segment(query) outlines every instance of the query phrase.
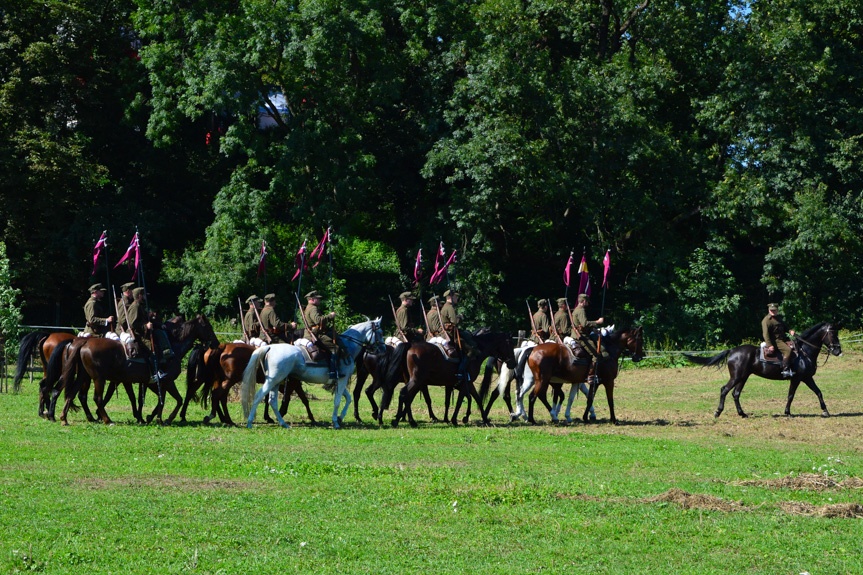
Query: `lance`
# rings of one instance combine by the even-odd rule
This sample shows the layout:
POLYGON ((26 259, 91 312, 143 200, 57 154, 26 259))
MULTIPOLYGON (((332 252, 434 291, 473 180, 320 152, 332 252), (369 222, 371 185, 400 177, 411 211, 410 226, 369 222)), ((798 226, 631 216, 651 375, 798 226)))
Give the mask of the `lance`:
MULTIPOLYGON (((144 271, 143 260, 141 253, 141 247, 140 236, 136 225, 136 235, 138 241, 136 257, 138 258, 139 267, 138 271, 140 275, 142 287, 144 290, 145 307, 147 315, 147 321, 151 323, 150 311, 144 271)), ((159 374, 159 367, 155 352, 154 350, 152 360, 153 361, 154 373, 157 384, 158 401, 161 406, 165 402, 162 393, 161 378, 159 374)), ((151 348, 155 350, 156 348, 153 335, 153 331, 151 328, 150 333, 151 348)), ((141 394, 141 408, 143 408, 143 394, 141 394)))
MULTIPOLYGON (((329 267, 329 289, 330 305, 335 307, 335 302, 333 298, 333 268, 332 257, 331 234, 331 225, 328 225, 327 232, 327 243, 329 267)), ((336 342, 335 321, 334 318, 331 324, 331 332, 332 330, 331 338, 336 342)))
POLYGON ((391 309, 393 314, 397 329, 403 341, 407 342, 408 340, 406 336, 398 322, 398 320, 392 299, 388 293, 388 297, 391 305, 391 309))
MULTIPOLYGON (((436 299, 435 301, 435 305, 438 317, 439 323, 444 334, 447 340, 448 341, 452 341, 448 333, 445 328, 443 323, 439 305, 436 299)), ((456 327, 456 333, 458 331, 456 327)))
POLYGON ((261 317, 257 308, 253 303, 252 305, 260 327, 260 331, 263 332, 269 344, 272 344, 272 339, 269 334, 264 327, 262 322, 261 317))
MULTIPOLYGON (((604 308, 606 296, 607 287, 607 283, 605 274, 605 270, 604 268, 603 283, 603 295, 601 307, 600 316, 602 319, 604 316, 604 308)), ((607 256, 610 251, 610 246, 607 251, 607 256)), ((603 262, 605 265, 605 257, 603 262)), ((609 268, 610 270, 610 265, 609 268)))
MULTIPOLYGON (((105 234, 104 253, 105 259, 106 273, 107 285, 112 286, 112 290, 113 292, 113 287, 110 280, 110 267, 109 258, 107 250, 108 246, 107 237, 107 229, 102 233, 105 234)), ((115 301, 115 308, 116 306, 116 299, 115 301)))
POLYGON ((568 275, 567 282, 565 285, 565 298, 569 299, 568 298, 568 294, 569 284, 571 281, 571 267, 572 259, 574 255, 574 251, 571 250, 569 259, 567 265, 569 274, 568 275))
MULTIPOLYGON (((558 331, 554 320, 554 316, 552 314, 551 320, 551 324, 552 330, 554 334, 558 341, 558 343, 563 344, 563 339, 560 335, 558 331)), ((549 303, 549 308, 551 307, 550 303, 551 301, 550 299, 546 301, 550 302, 549 303)))
MULTIPOLYGON (((116 316, 119 320, 119 308, 117 302, 116 296, 116 292, 112 284, 112 295, 114 299, 114 304, 116 316)), ((129 354, 125 344, 120 342, 123 348, 126 359, 129 359, 129 354)), ((122 332, 123 330, 123 326, 118 326, 122 332)))
POLYGON ((536 327, 531 308, 529 303, 527 299, 525 300, 528 310, 533 334, 537 337, 541 344, 543 342, 543 337, 539 333, 536 327))
POLYGON ((426 328, 426 333, 428 337, 432 337, 432 335, 428 321, 428 319, 421 299, 419 300, 423 317, 426 328))
POLYGON ((296 297, 297 304, 301 311, 300 315, 303 322, 304 327, 311 337, 311 341, 316 344, 317 338, 314 334, 309 326, 308 322, 305 315, 305 311, 302 308, 300 302, 299 297, 296 297))
MULTIPOLYGON (((244 342, 247 344, 249 343, 250 339, 246 331, 242 309, 242 303, 240 298, 238 295, 238 299, 239 317, 240 323, 243 333, 244 342)), ((252 302, 253 308, 254 306, 254 302, 252 302)))
MULTIPOLYGON (((303 271, 305 266, 305 259, 306 253, 304 248, 301 257, 299 272, 298 286, 296 293, 297 307, 295 310, 294 318, 298 315, 302 307, 299 300, 301 289, 303 275, 303 271)), ((304 238, 303 245, 304 246, 307 238, 304 238)))

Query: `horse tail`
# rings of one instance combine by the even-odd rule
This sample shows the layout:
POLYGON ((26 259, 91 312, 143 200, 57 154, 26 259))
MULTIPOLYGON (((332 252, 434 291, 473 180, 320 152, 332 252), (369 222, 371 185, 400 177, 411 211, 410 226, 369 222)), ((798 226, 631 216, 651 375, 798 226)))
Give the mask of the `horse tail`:
POLYGON ((62 381, 63 361, 66 348, 75 340, 64 340, 57 345, 53 351, 44 368, 44 377, 40 386, 44 390, 51 389, 56 383, 58 389, 62 387, 62 381))
POLYGON ((389 408, 394 391, 396 386, 402 381, 406 364, 406 358, 411 345, 403 342, 398 345, 392 352, 388 354, 389 358, 387 367, 385 372, 383 372, 384 377, 382 385, 383 392, 382 396, 380 410, 386 410, 389 408))
POLYGON ((67 399, 72 398, 74 405, 74 399, 77 395, 83 381, 86 372, 81 361, 80 353, 83 346, 88 342, 88 338, 79 338, 71 341, 67 350, 68 355, 65 359, 61 375, 62 385, 65 390, 65 395, 67 399))
POLYGON ((21 339, 14 378, 14 392, 19 392, 22 380, 31 356, 38 344, 50 335, 46 332, 42 331, 36 331, 26 335, 21 339))
POLYGON ((242 383, 240 395, 244 414, 244 418, 248 419, 256 390, 256 374, 259 367, 268 354, 270 346, 264 346, 257 349, 253 352, 243 373, 242 383))
POLYGON ((489 357, 486 361, 483 377, 479 392, 479 397, 484 401, 486 398, 489 391, 493 373, 494 361, 494 357, 489 357))
POLYGON ((200 385, 199 381, 205 377, 205 365, 204 361, 205 349, 201 346, 195 346, 190 353, 188 363, 186 376, 187 394, 189 389, 195 387, 196 391, 190 401, 201 402, 203 407, 207 407, 207 398, 209 394, 203 392, 207 389, 204 385, 200 385))
POLYGON ((515 370, 515 378, 520 389, 524 376, 524 372, 528 359, 531 354, 532 349, 527 347, 522 353, 521 357, 520 357, 515 370))
POLYGON ((727 361, 728 356, 732 350, 728 349, 715 356, 709 357, 705 357, 697 356, 686 353, 684 355, 688 360, 704 367, 712 366, 713 367, 719 367, 727 361))

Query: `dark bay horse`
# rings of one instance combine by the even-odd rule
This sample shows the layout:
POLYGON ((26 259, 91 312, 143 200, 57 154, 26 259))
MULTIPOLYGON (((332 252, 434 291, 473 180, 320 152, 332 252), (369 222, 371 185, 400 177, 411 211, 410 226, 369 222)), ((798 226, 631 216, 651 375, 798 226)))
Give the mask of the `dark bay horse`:
MULTIPOLYGON (((556 387, 568 382, 573 385, 567 410, 567 418, 578 384, 587 380, 590 369, 590 362, 580 361, 576 359, 567 346, 555 343, 545 343, 532 348, 527 360, 528 369, 524 370, 523 381, 519 386, 517 398, 517 410, 513 418, 524 417, 523 396, 531 391, 529 413, 526 420, 534 424, 533 411, 535 401, 538 396, 549 412, 553 420, 557 422, 558 405, 554 410, 548 403, 545 397, 548 386, 556 387)), ((619 360, 622 354, 627 353, 636 363, 643 358, 643 329, 639 328, 616 331, 602 338, 602 343, 608 354, 607 358, 596 362, 595 377, 590 384, 583 421, 588 422, 591 408, 600 383, 605 387, 610 413, 610 421, 614 424, 618 423, 614 409, 613 390, 619 367, 619 360)))
MULTIPOLYGON (((180 415, 181 421, 185 421, 186 410, 191 399, 198 398, 205 408, 209 401, 212 405, 210 414, 203 419, 206 424, 217 416, 222 423, 234 425, 227 407, 227 401, 232 387, 242 381, 243 373, 256 347, 242 343, 224 343, 213 349, 195 349, 190 356, 187 371, 187 392, 180 415), (197 393, 200 387, 201 393, 197 393)), ((310 408, 308 398, 299 380, 288 378, 283 385, 284 398, 280 410, 281 416, 286 414, 291 394, 296 393, 305 406, 310 421, 314 426, 316 422, 310 408)), ((264 373, 259 370, 257 382, 264 383, 264 373)), ((275 423, 269 415, 265 408, 265 421, 275 423)))
MULTIPOLYGON (((412 427, 417 426, 410 409, 413 400, 418 392, 429 385, 438 385, 459 390, 459 394, 450 424, 457 425, 457 415, 465 395, 469 393, 476 401, 478 405, 482 405, 473 382, 478 375, 483 364, 490 356, 501 360, 513 367, 515 363, 510 333, 485 333, 473 337, 480 353, 466 362, 466 369, 469 379, 458 378, 459 361, 449 361, 437 346, 424 342, 414 342, 397 347, 387 373, 385 385, 389 395, 385 394, 381 409, 386 409, 387 402, 397 384, 406 380, 407 384, 402 390, 399 397, 399 408, 392 423, 395 427, 406 415, 412 427)), ((485 378, 491 378, 492 370, 486 369, 485 378)))
POLYGON ((151 383, 150 367, 146 362, 127 360, 122 343, 103 338, 79 338, 68 347, 69 356, 63 369, 62 377, 66 383, 66 403, 60 420, 67 425, 66 416, 76 393, 80 389, 87 390, 92 379, 94 386, 94 399, 97 417, 107 424, 112 423, 105 410, 105 404, 118 383, 122 383, 132 398, 131 385, 137 382, 140 386, 138 405, 141 411, 148 386, 159 394, 157 406, 147 419, 147 423, 156 417, 160 420, 164 404, 164 390, 177 400, 177 405, 165 422, 170 423, 181 408, 183 398, 176 389, 175 381, 181 371, 181 361, 196 340, 207 343, 212 347, 218 346, 218 340, 208 320, 200 315, 194 319, 184 322, 178 317, 163 324, 175 355, 167 361, 164 367, 167 376, 157 383, 151 383), (105 401, 102 395, 107 381, 112 384, 105 401))
MULTIPOLYGON (((746 418, 747 414, 743 411, 739 399, 748 377, 753 374, 766 379, 775 380, 787 379, 781 374, 782 368, 779 362, 765 362, 760 360, 759 347, 754 345, 743 345, 732 349, 726 350, 715 356, 706 358, 685 354, 689 360, 703 366, 720 366, 727 362, 730 379, 721 389, 720 401, 714 416, 718 418, 724 409, 726 395, 733 389, 732 394, 739 416, 746 418)), ((791 363, 794 373, 790 380, 786 406, 784 415, 791 416, 790 408, 800 381, 804 382, 817 396, 824 417, 828 417, 829 413, 820 390, 813 380, 817 367, 817 359, 822 347, 826 345, 828 354, 839 356, 842 352, 838 334, 838 324, 822 322, 795 336, 797 352, 797 358, 791 363)))
POLYGON ((41 418, 47 416, 50 399, 50 390, 57 378, 49 378, 47 372, 49 360, 55 348, 63 341, 70 341, 76 337, 72 334, 61 332, 50 333, 42 331, 28 333, 21 339, 14 378, 14 391, 18 392, 31 356, 38 350, 43 370, 43 378, 40 382, 39 403, 38 411, 41 418))

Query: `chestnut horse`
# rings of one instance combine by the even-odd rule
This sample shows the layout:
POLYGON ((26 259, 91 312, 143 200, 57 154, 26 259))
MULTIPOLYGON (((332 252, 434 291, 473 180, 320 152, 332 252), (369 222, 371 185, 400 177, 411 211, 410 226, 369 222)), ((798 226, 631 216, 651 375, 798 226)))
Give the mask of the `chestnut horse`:
MULTIPOLYGON (((538 396, 549 412, 553 421, 557 423, 557 414, 559 407, 552 409, 545 397, 547 387, 570 383, 574 384, 570 396, 569 405, 571 406, 578 384, 587 380, 591 365, 590 361, 577 360, 567 346, 555 343, 545 343, 532 348, 527 361, 528 369, 524 373, 524 378, 517 396, 517 410, 512 419, 524 417, 523 396, 531 392, 529 413, 526 418, 531 423, 536 423, 533 416, 534 403, 538 396)), ((599 384, 605 387, 610 413, 610 419, 613 424, 618 424, 615 414, 613 396, 614 383, 618 373, 618 361, 623 353, 628 353, 635 363, 643 359, 643 334, 642 327, 634 329, 619 330, 603 337, 601 341, 608 354, 608 358, 596 362, 595 372, 596 376, 590 384, 583 421, 587 422, 599 384)), ((566 417, 569 418, 569 406, 566 417)))
MULTIPOLYGON (((220 422, 234 426, 227 407, 227 402, 230 390, 235 384, 241 382, 243 373, 256 347, 242 343, 224 343, 213 349, 196 348, 191 353, 187 370, 187 392, 180 415, 181 421, 186 421, 185 416, 188 404, 200 387, 202 392, 199 397, 203 406, 209 401, 211 405, 211 413, 203 418, 206 424, 218 415, 220 422)), ((280 413, 285 416, 291 393, 296 392, 306 408, 310 423, 316 424, 306 395, 299 380, 289 379, 285 382, 283 390, 285 394, 280 413)), ((269 416, 267 402, 264 418, 268 423, 276 423, 269 416)), ((263 371, 259 370, 257 377, 257 383, 264 383, 263 371)))
MULTIPOLYGON (((734 390, 732 394, 739 416, 744 418, 748 415, 743 411, 739 399, 748 377, 753 374, 766 379, 777 380, 785 379, 779 361, 764 361, 759 358, 759 347, 752 345, 742 345, 708 358, 685 354, 689 360, 704 366, 719 366, 723 363, 727 363, 730 379, 721 389, 720 402, 714 415, 717 419, 724 409, 725 398, 729 391, 734 390)), ((790 381, 786 407, 784 414, 790 416, 790 408, 800 381, 804 382, 817 396, 824 417, 828 417, 829 413, 820 390, 813 380, 817 367, 817 359, 822 347, 826 345, 828 354, 841 355, 841 345, 839 341, 837 324, 822 322, 795 336, 798 351, 797 358, 792 364, 795 372, 790 381)))
POLYGON ((94 383, 94 401, 96 405, 96 415, 106 424, 112 423, 106 412, 102 394, 107 381, 111 382, 108 399, 118 383, 123 383, 132 398, 131 385, 136 382, 140 385, 139 410, 143 406, 147 385, 159 394, 157 406, 147 419, 148 423, 156 416, 160 422, 164 403, 164 390, 177 400, 177 405, 165 422, 170 423, 181 408, 183 398, 176 389, 175 380, 181 372, 181 361, 196 340, 208 343, 212 347, 218 346, 218 340, 208 320, 199 314, 195 319, 180 323, 183 318, 176 318, 163 324, 174 353, 164 366, 167 376, 152 384, 149 362, 127 359, 123 346, 120 342, 103 338, 78 338, 68 348, 69 356, 63 369, 62 377, 66 383, 66 402, 61 418, 64 424, 68 423, 66 417, 75 395, 79 389, 85 390, 89 388, 91 378, 94 383))
MULTIPOLYGON (((490 357, 503 361, 512 367, 515 362, 509 333, 484 333, 473 338, 480 353, 466 362, 465 367, 467 379, 459 377, 460 361, 454 361, 446 357, 437 346, 426 342, 415 342, 402 344, 397 347, 387 373, 382 409, 386 409, 394 388, 399 382, 407 380, 407 384, 400 393, 398 411, 392 422, 394 428, 406 415, 412 427, 417 427, 410 408, 413 400, 418 392, 429 385, 438 385, 460 390, 452 418, 449 422, 457 426, 457 415, 465 395, 469 394, 476 400, 478 405, 482 405, 473 382, 478 375, 483 364, 490 357)), ((490 379, 492 370, 487 368, 484 377, 490 379)))
POLYGON ((14 378, 14 391, 18 392, 31 356, 37 349, 43 368, 43 378, 40 382, 39 403, 38 412, 40 417, 46 417, 48 412, 48 406, 50 399, 49 391, 55 382, 53 378, 48 378, 47 372, 49 360, 54 350, 61 342, 71 340, 76 337, 72 334, 60 332, 49 333, 41 331, 37 331, 28 334, 21 339, 14 378))

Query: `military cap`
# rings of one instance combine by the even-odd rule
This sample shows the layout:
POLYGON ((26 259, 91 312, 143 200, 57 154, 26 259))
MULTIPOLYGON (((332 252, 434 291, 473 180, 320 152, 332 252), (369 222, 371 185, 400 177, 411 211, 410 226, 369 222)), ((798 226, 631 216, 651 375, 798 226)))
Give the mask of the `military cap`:
POLYGON ((444 292, 443 297, 458 296, 460 295, 457 291, 453 290, 448 290, 444 292))
POLYGON ((578 295, 578 300, 579 302, 584 301, 589 301, 590 297, 588 294, 583 293, 578 295))
POLYGON ((276 299, 276 295, 273 293, 269 293, 264 296, 264 300, 267 301, 273 300, 276 299))
POLYGON ((433 306, 437 300, 439 298, 435 295, 432 295, 428 300, 428 304, 431 306, 433 306))
POLYGON ((303 297, 308 300, 314 298, 323 299, 320 295, 316 290, 313 290, 309 292, 303 297))
POLYGON ((97 283, 92 285, 87 290, 91 293, 97 291, 106 291, 104 287, 103 287, 101 283, 97 283))
POLYGON ((557 305, 560 307, 566 307, 567 303, 567 298, 558 298, 556 301, 557 305))
POLYGON ((250 295, 245 302, 248 304, 250 304, 254 302, 254 301, 258 301, 260 299, 255 295, 250 295))
POLYGON ((132 290, 136 287, 136 283, 134 282, 128 282, 126 283, 121 285, 121 292, 126 292, 124 291, 132 290))
POLYGON ((137 287, 132 290, 133 297, 137 298, 140 294, 145 294, 145 291, 143 287, 137 287))
POLYGON ((769 303, 768 306, 768 310, 774 311, 778 311, 779 307, 777 303, 769 303))
POLYGON ((408 291, 404 292, 402 292, 399 296, 400 299, 404 300, 411 299, 409 300, 414 300, 416 299, 412 292, 408 291))
POLYGON ((541 306, 548 305, 548 302, 545 298, 538 300, 538 306, 541 306))

